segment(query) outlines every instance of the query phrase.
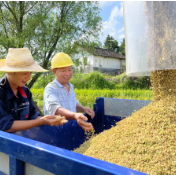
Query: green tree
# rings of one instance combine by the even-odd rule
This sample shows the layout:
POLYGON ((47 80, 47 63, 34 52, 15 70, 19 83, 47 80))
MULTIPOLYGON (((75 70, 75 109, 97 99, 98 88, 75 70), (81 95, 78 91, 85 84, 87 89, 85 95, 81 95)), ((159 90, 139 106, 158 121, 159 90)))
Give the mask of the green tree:
POLYGON ((125 56, 125 38, 124 38, 122 43, 119 48, 119 53, 125 56))
MULTIPOLYGON (((2 46, 1 53, 1 58, 5 57, 8 51, 8 48, 17 48, 28 47, 31 51, 34 58, 42 67, 46 69, 50 68, 50 61, 53 56, 58 52, 62 51, 70 55, 77 53, 79 48, 82 47, 86 48, 91 47, 93 53, 93 48, 97 45, 98 39, 98 33, 101 27, 101 17, 99 16, 100 10, 96 2, 90 1, 23 1, 0 1, 0 46, 2 46)), ((30 89, 32 86, 42 73, 36 73, 32 78, 28 86, 30 89)))
POLYGON ((99 41, 98 40, 97 45, 99 48, 103 48, 103 46, 101 42, 99 41))
POLYGON ((119 51, 118 41, 113 38, 113 37, 108 35, 106 38, 105 42, 104 43, 104 48, 112 50, 118 53, 119 51))

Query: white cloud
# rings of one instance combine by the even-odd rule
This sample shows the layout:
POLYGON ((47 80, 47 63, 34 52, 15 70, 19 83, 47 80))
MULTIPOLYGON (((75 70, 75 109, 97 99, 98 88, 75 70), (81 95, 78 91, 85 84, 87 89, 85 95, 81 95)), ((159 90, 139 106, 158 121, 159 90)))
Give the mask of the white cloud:
POLYGON ((120 32, 124 31, 124 26, 122 29, 118 30, 118 33, 122 33, 120 32))
POLYGON ((121 40, 126 37, 125 36, 124 34, 120 34, 122 35, 118 36, 118 40, 121 40))
POLYGON ((121 2, 121 5, 120 10, 117 5, 115 6, 114 7, 111 12, 110 19, 113 18, 120 16, 123 16, 123 7, 121 2))
POLYGON ((121 35, 117 38, 122 39, 126 36, 123 34, 121 35))
POLYGON ((103 34, 101 38, 101 42, 104 43, 105 39, 109 33, 110 36, 112 36, 116 39, 121 39, 122 35, 121 34, 118 38, 118 31, 119 33, 124 31, 124 27, 120 29, 118 29, 119 22, 118 21, 119 18, 123 18, 123 9, 122 2, 120 8, 119 8, 116 4, 113 8, 110 15, 108 20, 103 22, 103 25, 102 23, 103 28, 102 30, 103 34))

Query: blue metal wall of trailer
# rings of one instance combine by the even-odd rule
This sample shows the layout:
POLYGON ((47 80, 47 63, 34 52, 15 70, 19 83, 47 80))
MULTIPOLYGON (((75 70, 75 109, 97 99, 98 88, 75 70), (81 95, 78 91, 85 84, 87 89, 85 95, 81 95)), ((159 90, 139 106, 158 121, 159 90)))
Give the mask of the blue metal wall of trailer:
MULTIPOLYGON (((41 169, 39 173, 40 175, 45 174, 60 174, 64 175, 69 174, 75 175, 79 174, 83 175, 90 174, 107 175, 111 174, 120 175, 124 175, 131 174, 140 175, 144 174, 144 173, 120 166, 103 161, 90 157, 85 156, 74 152, 69 151, 67 146, 74 149, 76 145, 75 142, 78 141, 78 138, 84 141, 85 137, 83 133, 73 133, 75 126, 70 125, 70 131, 66 128, 67 132, 63 131, 64 129, 59 130, 59 127, 52 127, 45 125, 44 126, 32 128, 32 129, 21 132, 17 132, 16 134, 12 134, 0 131, 0 152, 6 155, 6 157, 9 157, 9 170, 4 173, 8 174, 19 175, 28 174, 37 174, 27 169, 29 165, 36 166, 38 170, 41 169), (72 140, 74 135, 78 135, 76 139, 72 140), (59 140, 60 138, 66 141, 59 140)), ((92 122, 95 128, 96 133, 99 133, 106 129, 108 129, 117 122, 134 112, 145 106, 151 102, 147 101, 126 100, 103 98, 97 98, 94 108, 96 116, 92 122)), ((2 171, 0 166, 0 170, 2 174, 2 171)), ((0 163, 2 162, 0 157, 0 163)))

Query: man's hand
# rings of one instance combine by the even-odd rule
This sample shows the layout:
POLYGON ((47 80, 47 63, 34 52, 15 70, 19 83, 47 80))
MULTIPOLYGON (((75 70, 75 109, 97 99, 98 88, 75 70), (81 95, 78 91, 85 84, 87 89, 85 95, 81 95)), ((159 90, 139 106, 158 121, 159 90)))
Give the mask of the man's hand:
POLYGON ((86 116, 85 116, 81 113, 76 113, 75 116, 76 122, 77 120, 78 125, 86 131, 91 131, 93 128, 92 124, 85 121, 87 121, 88 120, 86 116))
POLYGON ((93 119, 95 115, 94 111, 90 108, 86 108, 85 106, 84 111, 84 113, 89 114, 87 115, 91 116, 92 120, 93 119))
POLYGON ((68 122, 67 119, 66 121, 64 116, 59 118, 56 118, 59 116, 55 115, 48 115, 44 116, 38 119, 42 120, 41 121, 43 126, 44 124, 48 125, 53 126, 53 125, 58 126, 62 125, 68 122))

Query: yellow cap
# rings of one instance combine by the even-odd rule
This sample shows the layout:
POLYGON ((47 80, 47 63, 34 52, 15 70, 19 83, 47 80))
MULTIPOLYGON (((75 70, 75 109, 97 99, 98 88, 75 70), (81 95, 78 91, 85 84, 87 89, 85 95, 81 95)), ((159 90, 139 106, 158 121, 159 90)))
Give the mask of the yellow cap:
POLYGON ((58 53, 52 58, 51 63, 51 69, 56 68, 66 67, 74 65, 74 64, 70 56, 62 52, 59 52, 61 53, 58 53))

